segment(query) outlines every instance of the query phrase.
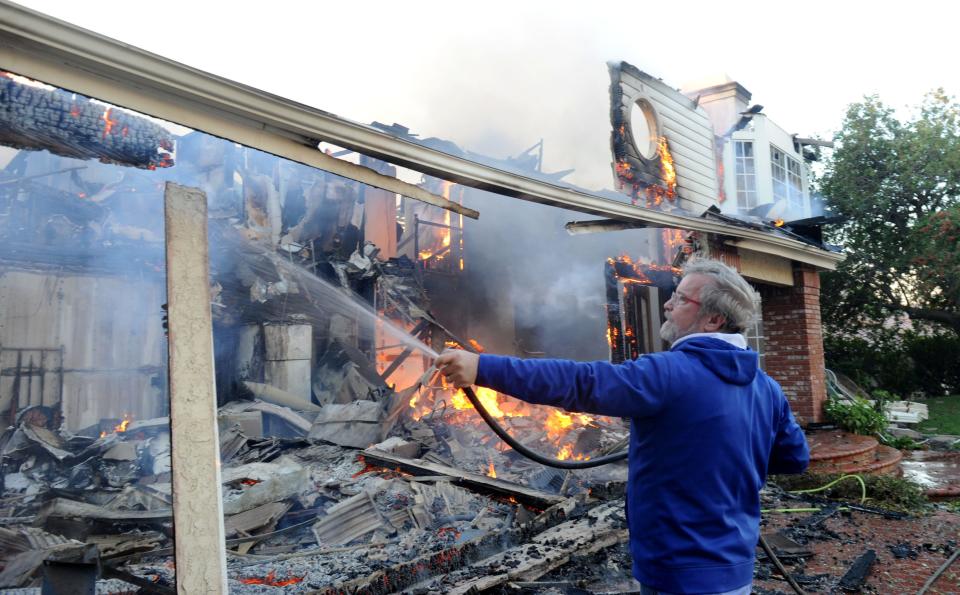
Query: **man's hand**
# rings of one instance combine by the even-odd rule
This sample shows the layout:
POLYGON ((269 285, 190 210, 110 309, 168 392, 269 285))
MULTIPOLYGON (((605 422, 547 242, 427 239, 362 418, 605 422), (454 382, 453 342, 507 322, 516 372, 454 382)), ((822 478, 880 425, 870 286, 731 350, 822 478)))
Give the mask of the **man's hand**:
POLYGON ((476 381, 479 359, 477 354, 461 350, 447 350, 437 357, 434 363, 438 370, 454 387, 461 388, 473 385, 476 381))

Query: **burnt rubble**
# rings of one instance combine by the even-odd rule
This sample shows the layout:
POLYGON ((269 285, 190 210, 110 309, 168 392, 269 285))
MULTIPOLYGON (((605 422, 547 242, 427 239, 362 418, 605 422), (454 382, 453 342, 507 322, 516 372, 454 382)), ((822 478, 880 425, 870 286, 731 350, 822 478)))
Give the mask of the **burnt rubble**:
MULTIPOLYGON (((173 593, 175 589, 172 493, 163 314, 162 182, 170 179, 204 191, 209 205, 210 296, 214 331, 223 513, 231 593, 260 593, 271 587, 294 593, 634 592, 623 509, 625 464, 572 472, 537 465, 505 447, 458 392, 444 385, 430 370, 431 353, 451 346, 481 351, 460 319, 477 315, 465 306, 464 260, 470 257, 461 219, 439 209, 197 132, 178 137, 150 120, 75 96, 0 77, 1 119, 20 118, 0 143, 18 149, 0 171, 0 241, 5 267, 69 302, 62 276, 75 273, 83 283, 107 286, 63 317, 85 319, 98 307, 106 311, 103 326, 137 338, 132 348, 107 345, 115 335, 41 346, 0 340, 0 415, 6 428, 0 436, 0 590, 69 584, 100 593, 173 593), (123 383, 78 384, 77 374, 131 377, 123 383), (115 351, 139 356, 103 364, 93 354, 115 351), (127 285, 140 291, 114 303, 107 298, 127 285), (44 119, 19 117, 33 109, 44 119)), ((478 391, 492 414, 527 447, 558 458, 583 459, 622 450, 629 431, 623 420, 563 413, 478 391)), ((670 294, 675 270, 666 265, 641 270, 622 258, 607 265, 608 323, 623 335, 609 346, 622 359, 653 348, 654 339, 632 312, 651 311, 670 294)), ((834 585, 844 572, 804 572, 819 558, 814 546, 844 540, 835 509, 782 530, 772 544, 801 585, 834 585)), ((948 554, 957 545, 937 542, 935 551, 912 542, 897 543, 903 559, 948 554)), ((533 331, 504 339, 528 356, 544 355, 533 331)), ((485 325, 515 316, 490 300, 475 306, 485 325)), ((458 190, 448 183, 426 176, 421 185, 453 200, 458 190)), ((757 579, 777 581, 770 562, 759 557, 757 579)), ((362 163, 381 172, 394 171, 390 165, 364 157, 362 163)), ((888 550, 876 546, 881 567, 888 550)), ((27 294, 40 304, 48 293, 27 294)), ((769 505, 784 496, 771 491, 769 505)))

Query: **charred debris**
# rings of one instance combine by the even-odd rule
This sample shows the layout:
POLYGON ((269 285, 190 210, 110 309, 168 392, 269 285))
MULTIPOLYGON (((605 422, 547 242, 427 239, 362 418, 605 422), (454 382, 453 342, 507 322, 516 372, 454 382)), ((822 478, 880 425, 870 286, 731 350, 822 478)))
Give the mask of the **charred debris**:
MULTIPOLYGON (((0 76, 3 128, 0 176, 0 249, 5 255, 1 280, 8 299, 32 303, 32 313, 0 339, 0 411, 6 429, 0 439, 0 587, 9 589, 72 584, 76 592, 173 592, 174 584, 169 414, 166 396, 162 185, 169 180, 204 190, 210 215, 211 307, 213 312, 224 516, 231 592, 261 592, 266 585, 296 592, 461 592, 538 579, 559 566, 624 541, 623 465, 571 473, 538 466, 503 448, 462 396, 429 374, 430 353, 451 346, 482 350, 457 324, 457 302, 433 298, 465 291, 461 279, 466 254, 462 216, 197 132, 182 133, 163 123, 11 75, 0 76)), ((530 448, 561 458, 582 458, 620 448, 629 431, 622 421, 537 409, 492 393, 480 393, 491 412, 530 448)), ((463 202, 454 185, 428 177, 421 183, 433 192, 463 202)), ((596 582, 630 574, 626 566, 595 573, 596 582)), ((394 176, 392 165, 362 157, 360 164, 394 176)))

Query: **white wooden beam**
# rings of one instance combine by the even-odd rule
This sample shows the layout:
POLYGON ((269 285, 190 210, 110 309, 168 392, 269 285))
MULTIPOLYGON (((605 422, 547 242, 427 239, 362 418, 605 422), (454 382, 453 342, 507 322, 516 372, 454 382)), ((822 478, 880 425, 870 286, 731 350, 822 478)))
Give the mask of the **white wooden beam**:
POLYGON ((227 587, 214 369, 212 321, 209 297, 209 271, 206 198, 202 191, 167 182, 165 192, 165 219, 169 352, 169 380, 173 495, 177 590, 183 594, 219 594, 227 592, 227 587))

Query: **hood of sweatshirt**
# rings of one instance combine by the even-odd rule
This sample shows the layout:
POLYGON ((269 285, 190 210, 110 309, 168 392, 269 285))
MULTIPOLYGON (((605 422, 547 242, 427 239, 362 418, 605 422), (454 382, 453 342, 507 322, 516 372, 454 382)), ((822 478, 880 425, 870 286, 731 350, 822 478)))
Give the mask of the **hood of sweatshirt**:
POLYGON ((675 344, 671 351, 679 351, 697 359, 708 369, 724 381, 737 385, 746 385, 752 382, 756 376, 759 368, 758 354, 749 348, 745 349, 736 346, 725 340, 713 337, 696 336, 675 344))

